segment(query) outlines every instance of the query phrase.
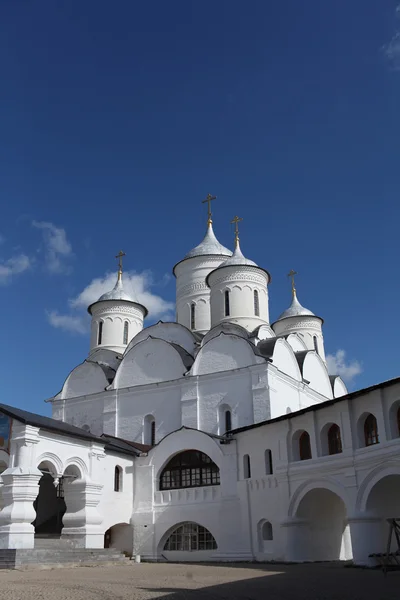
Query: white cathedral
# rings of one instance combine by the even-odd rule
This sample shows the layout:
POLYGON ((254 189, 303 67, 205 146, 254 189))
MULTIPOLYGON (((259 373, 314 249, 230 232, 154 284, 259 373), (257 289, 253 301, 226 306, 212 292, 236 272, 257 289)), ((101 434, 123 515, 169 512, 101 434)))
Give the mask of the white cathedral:
POLYGON ((385 550, 388 518, 400 515, 400 377, 350 394, 340 377, 328 375, 322 329, 323 319, 299 304, 293 279, 291 304, 271 325, 269 314, 269 272, 242 254, 236 225, 234 253, 217 242, 209 209, 207 230, 203 241, 174 266, 176 281, 176 321, 143 326, 148 310, 124 290, 121 260, 115 287, 87 308, 92 318, 89 356, 68 375, 60 392, 51 399, 53 419, 0 404, 0 549, 35 549, 39 538, 55 537, 70 547, 100 549, 107 546, 146 560, 183 561, 291 561, 351 560, 358 564, 373 564, 369 554, 385 550))

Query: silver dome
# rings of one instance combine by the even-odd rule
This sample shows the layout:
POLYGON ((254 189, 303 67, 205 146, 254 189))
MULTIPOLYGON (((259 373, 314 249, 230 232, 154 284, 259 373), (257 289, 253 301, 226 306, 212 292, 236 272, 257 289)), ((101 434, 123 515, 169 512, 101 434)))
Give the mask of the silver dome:
POLYGON ((239 240, 237 240, 236 245, 234 252, 231 257, 226 260, 221 266, 225 267, 230 266, 253 266, 258 267, 258 265, 253 261, 249 259, 245 258, 240 248, 239 240))
POLYGON ((232 252, 219 243, 213 231, 211 222, 208 226, 206 234, 202 242, 197 246, 187 253, 183 258, 186 259, 198 256, 209 255, 213 255, 232 256, 232 252))
POLYGON ((278 321, 289 317, 306 316, 317 316, 313 312, 307 309, 301 305, 297 298, 296 292, 294 290, 292 302, 289 308, 284 311, 278 318, 278 321))
POLYGON ((123 288, 122 280, 118 277, 117 283, 111 291, 105 293, 99 298, 97 302, 111 300, 123 300, 131 302, 136 302, 135 298, 128 294, 123 288))

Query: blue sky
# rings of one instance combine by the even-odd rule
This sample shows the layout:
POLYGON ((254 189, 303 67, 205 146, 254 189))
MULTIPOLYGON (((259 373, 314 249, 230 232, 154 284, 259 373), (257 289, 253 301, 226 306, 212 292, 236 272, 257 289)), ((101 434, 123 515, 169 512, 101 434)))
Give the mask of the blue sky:
POLYGON ((0 302, 2 321, 1 363, 3 372, 1 402, 49 414, 43 400, 58 392, 68 372, 86 357, 89 344, 85 303, 115 268, 114 256, 121 247, 127 254, 125 263, 140 296, 145 297, 154 319, 167 316, 176 295, 171 267, 202 239, 207 219, 201 201, 209 191, 218 196, 214 209, 215 232, 222 243, 232 247, 232 216, 241 215, 241 242, 244 253, 271 272, 270 311, 273 320, 290 302, 290 286, 286 274, 292 267, 299 272, 297 286, 300 302, 324 318, 325 350, 337 356, 353 390, 399 375, 398 337, 400 178, 400 10, 396 1, 348 0, 211 1, 108 2, 104 1, 2 2, 0 9, 0 168, 2 217, 0 223, 0 302))

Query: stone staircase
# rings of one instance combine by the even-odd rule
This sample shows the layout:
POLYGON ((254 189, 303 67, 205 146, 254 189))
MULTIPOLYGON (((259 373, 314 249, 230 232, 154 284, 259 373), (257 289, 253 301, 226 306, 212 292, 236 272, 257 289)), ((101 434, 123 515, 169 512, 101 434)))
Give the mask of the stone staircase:
POLYGON ((122 553, 115 549, 86 549, 73 547, 59 537, 49 536, 35 537, 35 549, 0 549, 0 569, 35 569, 58 568, 74 566, 88 566, 118 564, 129 564, 131 560, 122 553))

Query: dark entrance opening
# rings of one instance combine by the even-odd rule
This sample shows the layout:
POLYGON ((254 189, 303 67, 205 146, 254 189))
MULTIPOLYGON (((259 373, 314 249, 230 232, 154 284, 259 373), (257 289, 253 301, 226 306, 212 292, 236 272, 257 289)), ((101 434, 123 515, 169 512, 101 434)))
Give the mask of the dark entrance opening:
POLYGON ((63 481, 62 476, 55 487, 53 476, 49 473, 44 473, 39 482, 39 493, 33 505, 36 512, 36 518, 33 523, 35 530, 35 534, 60 535, 63 526, 62 521, 63 516, 66 511, 66 505, 64 500, 63 481))

